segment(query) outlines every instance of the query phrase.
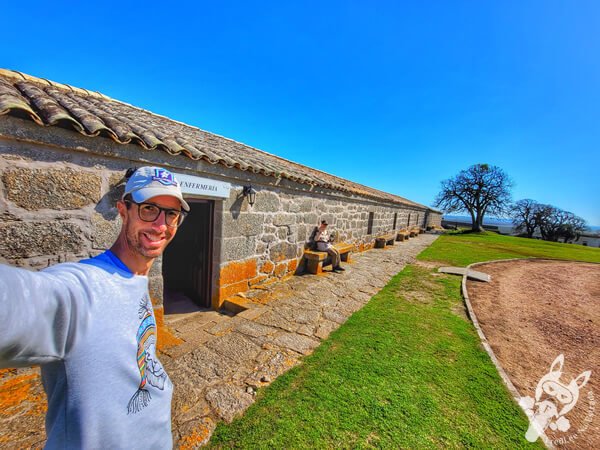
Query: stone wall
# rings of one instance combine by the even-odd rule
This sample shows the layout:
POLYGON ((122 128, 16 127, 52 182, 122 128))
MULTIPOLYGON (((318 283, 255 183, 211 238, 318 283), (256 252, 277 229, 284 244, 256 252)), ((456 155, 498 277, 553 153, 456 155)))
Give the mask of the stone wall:
MULTIPOLYGON (((316 225, 323 219, 327 220, 340 241, 355 243, 358 251, 372 248, 376 235, 392 231, 396 215, 396 230, 412 226, 426 226, 427 210, 371 200, 336 191, 302 185, 291 181, 192 160, 184 156, 172 156, 160 151, 147 151, 133 145, 120 145, 104 138, 88 138, 66 130, 54 129, 49 133, 38 126, 19 119, 5 117, 0 124, 0 262, 33 269, 40 269, 59 262, 77 260, 95 255, 110 247, 118 235, 121 225, 115 204, 123 192, 125 170, 130 167, 157 164, 177 172, 230 182, 232 186, 230 199, 215 200, 212 297, 212 306, 219 307, 225 298, 258 285, 283 278, 300 270, 304 245, 316 225), (242 194, 243 185, 252 184, 257 191, 256 204, 250 207, 242 194), (372 233, 367 233, 369 213, 373 213, 372 233)), ((149 278, 152 298, 158 304, 162 303, 162 268, 160 259, 154 264, 149 278)))
POLYGON ((426 229, 427 227, 438 228, 442 228, 442 213, 440 212, 429 211, 427 215, 426 224, 426 229))
POLYGON ((329 223, 329 231, 334 233, 337 241, 354 243, 358 252, 373 248, 375 236, 414 226, 425 227, 426 211, 399 205, 387 205, 366 200, 339 200, 323 194, 307 194, 291 192, 285 189, 254 186, 257 191, 256 202, 251 208, 242 196, 242 186, 234 185, 230 197, 216 213, 222 226, 215 227, 222 232, 216 236, 221 242, 221 264, 219 268, 219 289, 213 298, 213 304, 218 304, 231 295, 246 291, 254 286, 287 276, 302 270, 302 256, 305 245, 315 227, 324 219, 329 223), (368 220, 370 212, 374 213, 372 232, 368 233, 368 220))
MULTIPOLYGON (((3 146, 0 140, 0 262, 36 270, 61 262, 75 261, 97 255, 113 244, 121 228, 121 221, 115 206, 123 191, 125 170, 131 166, 131 162, 125 161, 82 160, 75 155, 66 158, 60 153, 56 153, 51 150, 17 146, 18 152, 14 153, 15 147, 3 146)), ((151 296, 159 305, 162 301, 162 280, 160 260, 153 267, 149 275, 151 296)))

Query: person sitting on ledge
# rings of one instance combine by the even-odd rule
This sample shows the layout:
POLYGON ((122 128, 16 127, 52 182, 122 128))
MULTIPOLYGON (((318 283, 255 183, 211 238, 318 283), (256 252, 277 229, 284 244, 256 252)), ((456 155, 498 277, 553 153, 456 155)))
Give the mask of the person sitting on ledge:
POLYGON ((318 228, 314 239, 317 245, 317 250, 326 252, 330 255, 332 262, 333 271, 338 272, 346 270, 340 266, 341 258, 339 251, 331 244, 331 236, 327 233, 327 229, 328 223, 324 220, 322 220, 320 225, 318 228))

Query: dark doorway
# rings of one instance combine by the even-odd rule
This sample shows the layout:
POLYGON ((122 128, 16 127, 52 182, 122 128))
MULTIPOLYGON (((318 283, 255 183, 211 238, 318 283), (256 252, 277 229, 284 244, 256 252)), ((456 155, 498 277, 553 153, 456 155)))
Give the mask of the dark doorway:
POLYGON ((374 212, 369 212, 368 218, 367 231, 367 235, 371 235, 373 230, 374 214, 374 212))
POLYGON ((213 220, 213 212, 214 202, 207 200, 188 201, 190 208, 190 212, 178 231, 175 237, 163 254, 162 272, 164 284, 164 310, 166 314, 191 312, 211 306, 211 267, 213 220))

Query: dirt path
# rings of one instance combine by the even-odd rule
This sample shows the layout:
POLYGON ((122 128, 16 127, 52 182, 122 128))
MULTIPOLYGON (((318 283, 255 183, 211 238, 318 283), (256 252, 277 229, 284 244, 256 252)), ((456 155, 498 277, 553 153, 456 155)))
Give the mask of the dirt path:
POLYGON ((521 395, 534 397, 537 384, 541 377, 548 373, 553 362, 559 354, 564 354, 564 365, 561 380, 567 384, 583 372, 591 369, 592 373, 587 384, 581 388, 578 401, 572 410, 564 416, 570 421, 570 429, 563 431, 548 429, 546 433, 556 446, 562 448, 600 448, 600 408, 595 405, 600 397, 600 264, 582 263, 559 261, 535 260, 492 263, 481 265, 474 269, 492 275, 492 283, 468 281, 467 286, 469 297, 482 329, 502 366, 521 395))

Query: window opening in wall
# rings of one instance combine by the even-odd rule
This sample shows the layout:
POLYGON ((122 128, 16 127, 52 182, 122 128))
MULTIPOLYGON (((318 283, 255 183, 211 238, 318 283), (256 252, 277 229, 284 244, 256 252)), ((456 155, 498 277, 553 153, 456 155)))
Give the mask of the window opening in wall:
POLYGON ((397 223, 397 219, 398 213, 397 212, 395 213, 394 214, 393 226, 392 229, 395 230, 396 228, 397 223))
POLYGON ((419 226, 419 214, 417 214, 416 223, 417 226, 419 226))
POLYGON ((213 217, 214 201, 204 200, 187 200, 191 208, 190 212, 178 230, 176 235, 163 254, 162 271, 164 286, 164 308, 165 314, 176 314, 196 311, 202 308, 211 308, 211 282, 213 217))
POLYGON ((374 212, 369 212, 368 222, 367 229, 367 235, 368 235, 372 234, 373 228, 374 216, 374 212))
POLYGON ((411 226, 410 225, 411 212, 410 214, 409 212, 407 222, 407 227, 411 226))

